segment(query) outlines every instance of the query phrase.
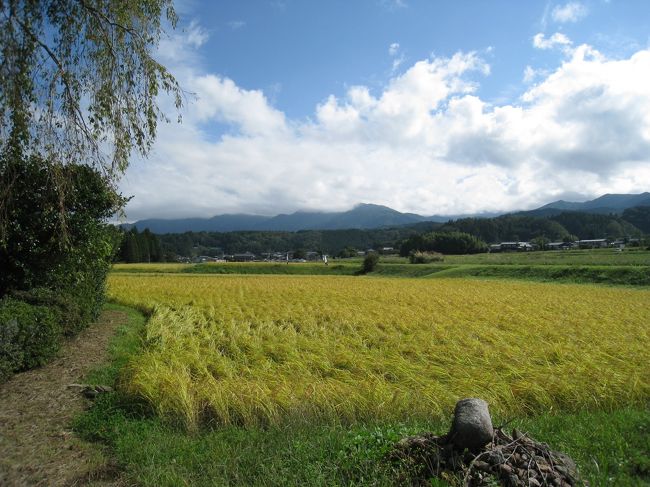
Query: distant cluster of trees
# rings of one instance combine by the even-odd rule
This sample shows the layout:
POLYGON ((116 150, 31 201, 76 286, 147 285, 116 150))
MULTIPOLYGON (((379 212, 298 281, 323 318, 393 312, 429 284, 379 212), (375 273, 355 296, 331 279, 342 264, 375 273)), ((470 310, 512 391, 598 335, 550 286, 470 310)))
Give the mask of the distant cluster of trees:
POLYGON ((140 233, 134 226, 131 230, 124 232, 120 247, 116 257, 118 261, 127 263, 150 262, 161 262, 166 260, 162 248, 160 240, 157 235, 153 234, 147 229, 140 233))
POLYGON ((640 225, 650 227, 650 207, 640 207, 632 211, 628 210, 622 216, 571 212, 563 212, 557 215, 542 218, 533 216, 505 215, 493 218, 466 218, 448 222, 438 229, 444 232, 458 231, 471 234, 486 242, 493 243, 504 241, 531 241, 537 238, 543 238, 553 241, 562 241, 568 238, 592 239, 597 238, 610 238, 614 239, 625 236, 641 236, 644 231, 626 219, 626 215, 636 217, 635 221, 640 225))
POLYGON ((480 239, 468 233, 460 232, 443 232, 441 231, 415 235, 409 238, 402 243, 400 247, 400 255, 405 257, 414 252, 422 251, 429 252, 436 252, 449 255, 464 254, 472 254, 484 252, 488 250, 487 244, 480 239))
POLYGON ((650 206, 640 206, 638 207, 628 208, 622 213, 621 218, 626 222, 633 225, 645 234, 650 234, 650 206))
POLYGON ((168 234, 158 235, 164 254, 180 255, 188 257, 198 255, 215 256, 223 253, 228 254, 242 253, 249 251, 256 254, 262 254, 268 252, 281 252, 289 250, 314 250, 330 255, 338 255, 346 252, 356 256, 356 250, 377 249, 387 246, 394 246, 398 242, 410 236, 426 230, 430 231, 441 224, 431 223, 418 228, 407 226, 394 228, 333 230, 310 230, 294 232, 284 231, 241 231, 224 233, 214 232, 187 232, 179 234, 168 234))
POLYGON ((432 233, 423 233, 409 237, 400 245, 400 255, 407 256, 414 251, 434 251, 446 254, 463 254, 487 251, 486 242, 517 241, 531 241, 542 249, 551 241, 563 241, 568 242, 580 239, 639 237, 650 231, 650 207, 637 207, 626 210, 622 215, 606 214, 595 214, 576 212, 563 212, 557 215, 546 217, 539 217, 523 215, 508 215, 492 218, 466 218, 447 222, 432 233))

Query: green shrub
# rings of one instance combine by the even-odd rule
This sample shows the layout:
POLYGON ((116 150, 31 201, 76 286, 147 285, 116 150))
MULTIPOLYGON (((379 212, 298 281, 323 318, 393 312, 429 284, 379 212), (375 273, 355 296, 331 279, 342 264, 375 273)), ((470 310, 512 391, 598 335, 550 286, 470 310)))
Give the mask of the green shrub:
POLYGON ((46 288, 35 288, 28 291, 12 291, 9 296, 32 305, 43 306, 51 308, 57 315, 60 321, 60 327, 64 335, 71 336, 75 334, 86 326, 90 316, 89 312, 84 313, 77 297, 67 292, 56 292, 46 288))
POLYGON ((11 298, 5 298, 0 301, 0 382, 10 377, 12 373, 41 365, 57 352, 61 335, 61 330, 59 324, 61 317, 53 308, 37 305, 11 298))
POLYGON ((8 153, 0 155, 0 187, 11 187, 3 206, 3 223, 0 227, 0 283, 0 298, 14 291, 29 291, 35 288, 46 288, 78 297, 82 315, 95 315, 100 307, 102 297, 95 294, 103 292, 104 281, 121 235, 113 226, 105 223, 125 201, 115 191, 107 178, 91 167, 48 163, 35 156, 23 158, 8 153), (64 193, 57 182, 66 181, 64 193))
POLYGON ((0 206, 0 299, 6 299, 2 319, 2 375, 39 364, 55 352, 61 335, 73 335, 98 317, 104 300, 105 281, 122 233, 106 222, 126 201, 115 191, 110 180, 93 168, 81 165, 46 162, 36 155, 22 156, 14 151, 0 152, 0 186, 9 188, 0 206))
POLYGON ((361 273, 366 274, 374 271, 375 270, 379 260, 378 254, 372 252, 367 254, 363 261, 362 266, 361 273))
POLYGON ((411 251, 409 255, 409 259, 410 263, 415 264, 422 264, 436 262, 440 262, 444 261, 444 255, 440 253, 432 251, 411 251))

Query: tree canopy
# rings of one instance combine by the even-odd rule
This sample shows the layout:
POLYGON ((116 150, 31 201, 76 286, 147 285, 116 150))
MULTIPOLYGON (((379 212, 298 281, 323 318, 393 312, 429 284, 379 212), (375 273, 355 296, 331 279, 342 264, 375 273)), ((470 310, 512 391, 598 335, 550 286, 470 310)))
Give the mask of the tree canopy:
POLYGON ((10 143, 16 148, 37 152, 46 160, 54 163, 71 162, 93 165, 110 177, 116 177, 125 170, 132 152, 147 154, 155 137, 158 120, 165 117, 156 104, 159 93, 168 92, 174 96, 177 107, 181 106, 181 93, 175 78, 153 56, 162 34, 165 20, 173 27, 177 21, 171 0, 124 1, 100 0, 0 0, 0 134, 3 147, 10 143))
POLYGON ((413 236, 405 240, 400 247, 400 255, 408 257, 411 252, 420 251, 432 251, 444 254, 471 254, 485 252, 488 250, 486 243, 469 233, 443 231, 423 234, 413 236))
POLYGON ((94 319, 102 308, 106 276, 122 235, 106 220, 126 204, 116 190, 116 183, 134 153, 146 156, 155 138, 158 121, 165 118, 157 104, 160 93, 170 92, 179 108, 182 96, 175 78, 153 58, 166 22, 175 25, 176 17, 170 0, 0 0, 0 270, 0 327, 5 331, 0 338, 0 380, 13 372, 41 363, 57 350, 60 334, 73 334, 94 319), (8 326, 4 318, 10 317, 15 326, 8 326))

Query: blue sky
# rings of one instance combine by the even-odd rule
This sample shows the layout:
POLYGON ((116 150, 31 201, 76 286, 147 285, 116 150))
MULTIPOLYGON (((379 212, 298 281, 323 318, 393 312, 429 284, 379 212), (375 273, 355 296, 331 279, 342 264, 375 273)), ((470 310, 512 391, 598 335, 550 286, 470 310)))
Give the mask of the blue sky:
POLYGON ((123 183, 124 193, 136 195, 127 208, 127 218, 205 216, 229 212, 271 214, 305 209, 342 210, 364 201, 425 214, 450 214, 530 208, 557 198, 586 199, 607 192, 638 192, 650 189, 650 108, 650 1, 467 1, 445 2, 404 0, 322 1, 291 0, 203 2, 188 0, 176 4, 182 22, 160 45, 159 56, 189 93, 181 125, 161 126, 159 139, 148 161, 133 161, 123 183))

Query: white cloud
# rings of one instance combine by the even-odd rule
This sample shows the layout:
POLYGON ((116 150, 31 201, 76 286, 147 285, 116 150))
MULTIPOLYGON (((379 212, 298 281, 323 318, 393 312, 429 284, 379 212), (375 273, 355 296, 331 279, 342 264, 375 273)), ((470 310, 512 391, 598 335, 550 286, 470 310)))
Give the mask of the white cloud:
POLYGON ((394 74, 404 62, 405 58, 403 54, 400 54, 400 43, 391 43, 388 50, 389 55, 393 58, 392 62, 391 71, 394 74))
POLYGON ((529 83, 533 81, 537 76, 538 72, 533 68, 529 65, 527 65, 524 71, 523 80, 525 83, 529 83))
POLYGON ((549 49, 553 49, 557 47, 566 47, 571 46, 572 42, 565 34, 561 33, 555 33, 548 38, 542 33, 537 33, 533 38, 533 45, 535 48, 545 50, 549 49))
POLYGON ((278 134, 286 129, 284 114, 270 106, 264 94, 257 90, 245 90, 238 87, 232 80, 209 74, 195 77, 191 80, 189 85, 192 91, 197 93, 197 100, 193 109, 198 120, 202 122, 215 120, 237 126, 243 135, 267 135, 278 134))
POLYGON ((559 5, 554 8, 551 13, 553 20, 560 23, 575 22, 583 18, 588 14, 588 10, 586 6, 579 2, 570 2, 564 5, 559 5))
POLYGON ((181 70, 183 86, 197 93, 197 100, 187 106, 183 125, 162 125, 150 160, 132 165, 122 185, 125 194, 136 194, 127 209, 129 218, 207 216, 227 212, 275 213, 306 209, 346 209, 361 201, 385 204, 402 211, 445 214, 530 208, 576 191, 590 197, 607 192, 638 192, 650 189, 650 70, 650 50, 640 50, 628 59, 610 60, 586 44, 572 49, 559 68, 547 74, 530 67, 536 82, 515 104, 493 105, 478 97, 476 80, 489 74, 489 67, 476 53, 458 53, 451 57, 420 60, 392 79, 379 93, 364 86, 353 86, 342 96, 329 95, 316 107, 312 120, 291 120, 271 104, 263 91, 244 89, 228 78, 201 70, 197 65, 181 70), (217 122, 229 127, 225 134, 215 135, 217 122))
POLYGON ((200 26, 197 22, 193 20, 190 24, 186 31, 186 36, 187 44, 192 47, 196 48, 200 47, 208 40, 209 36, 206 30, 200 26))

